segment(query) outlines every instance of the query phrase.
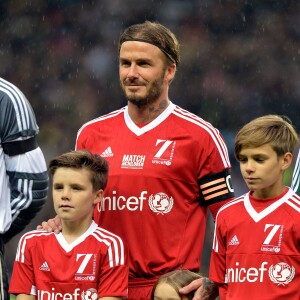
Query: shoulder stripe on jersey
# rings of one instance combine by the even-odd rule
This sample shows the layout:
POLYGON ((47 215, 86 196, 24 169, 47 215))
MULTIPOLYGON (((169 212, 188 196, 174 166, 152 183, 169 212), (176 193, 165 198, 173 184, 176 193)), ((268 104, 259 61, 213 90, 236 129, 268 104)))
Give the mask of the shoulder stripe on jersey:
POLYGON ((82 130, 87 126, 94 123, 99 122, 100 122, 107 119, 112 118, 124 112, 125 108, 126 107, 124 107, 120 109, 112 112, 108 114, 101 116, 87 122, 80 127, 77 133, 76 143, 77 145, 77 140, 82 130))
POLYGON ((125 261, 124 256, 124 246, 123 242, 120 237, 102 228, 97 228, 94 233, 91 234, 98 240, 105 243, 109 248, 108 250, 109 252, 109 257, 110 265, 111 267, 120 265, 124 265, 125 261))
POLYGON ((16 114, 18 127, 20 131, 28 129, 30 125, 29 120, 28 109, 26 109, 26 105, 27 106, 24 94, 14 85, 7 81, 1 78, 0 79, 0 90, 7 94, 7 95, 11 100, 13 104, 16 114))
POLYGON ((23 263, 24 263, 25 259, 25 255, 24 255, 27 242, 27 240, 39 236, 55 234, 52 232, 50 232, 50 233, 43 230, 33 230, 23 235, 20 240, 17 249, 16 256, 15 260, 20 262, 23 263))
POLYGON ((224 210, 233 205, 235 205, 239 203, 244 201, 244 195, 241 196, 230 201, 222 206, 219 210, 217 214, 217 218, 219 214, 219 213, 224 210))
POLYGON ((300 148, 299 150, 296 162, 295 164, 293 173, 292 178, 292 183, 291 187, 293 190, 295 192, 299 194, 300 194, 300 148))
POLYGON ((209 122, 205 121, 201 118, 177 106, 176 106, 173 112, 172 113, 183 119, 184 119, 201 127, 210 134, 219 152, 225 168, 230 168, 231 166, 228 153, 227 147, 224 140, 222 139, 218 130, 212 126, 209 122))
POLYGON ((218 240, 216 234, 216 230, 218 222, 218 217, 221 211, 223 211, 229 207, 233 205, 235 205, 239 203, 244 201, 244 195, 243 195, 239 197, 230 201, 222 206, 219 210, 216 217, 214 233, 213 240, 213 244, 212 248, 213 248, 215 252, 218 252, 219 245, 218 244, 218 240))
POLYGON ((285 202, 292 207, 300 213, 300 196, 299 196, 296 194, 293 195, 285 202))

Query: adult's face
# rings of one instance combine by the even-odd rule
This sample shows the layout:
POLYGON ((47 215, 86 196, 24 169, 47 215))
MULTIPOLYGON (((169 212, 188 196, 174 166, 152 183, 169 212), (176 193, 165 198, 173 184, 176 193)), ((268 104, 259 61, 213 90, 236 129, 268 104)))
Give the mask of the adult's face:
POLYGON ((175 75, 174 67, 167 66, 167 61, 165 56, 159 48, 151 44, 137 41, 127 41, 122 44, 120 51, 120 59, 119 70, 121 86, 128 101, 137 106, 141 107, 155 102, 161 98, 169 96, 167 94, 169 82, 175 75))

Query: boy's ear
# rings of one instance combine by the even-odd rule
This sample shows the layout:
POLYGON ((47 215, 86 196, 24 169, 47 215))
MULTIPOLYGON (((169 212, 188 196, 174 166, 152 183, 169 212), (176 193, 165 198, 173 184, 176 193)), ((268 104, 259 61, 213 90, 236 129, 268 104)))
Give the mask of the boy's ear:
POLYGON ((96 193, 95 199, 94 200, 94 204, 100 203, 102 201, 104 192, 103 189, 99 189, 96 193))
POLYGON ((288 152, 284 154, 282 158, 282 170, 284 171, 289 168, 292 162, 293 156, 291 152, 288 152))

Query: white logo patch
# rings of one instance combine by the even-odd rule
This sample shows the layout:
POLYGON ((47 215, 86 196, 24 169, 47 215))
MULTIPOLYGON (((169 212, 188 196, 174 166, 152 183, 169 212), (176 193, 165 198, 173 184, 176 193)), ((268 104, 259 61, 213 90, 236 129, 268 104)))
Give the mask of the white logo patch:
POLYGON ((98 294, 96 289, 92 288, 88 289, 87 291, 83 291, 81 295, 82 300, 97 300, 98 298, 98 294))
POLYGON ((229 245, 239 245, 239 241, 236 235, 234 235, 234 236, 229 243, 229 245))
POLYGON ((158 214, 165 214, 171 211, 174 201, 172 197, 169 197, 164 193, 161 192, 150 196, 148 201, 150 209, 158 214))
POLYGON ((46 271, 50 271, 50 269, 47 262, 45 260, 44 263, 40 266, 39 270, 46 271))
POLYGON ((289 283, 293 280, 295 273, 295 268, 290 266, 287 263, 281 262, 275 265, 271 265, 269 269, 269 276, 272 281, 279 286, 279 285, 283 285, 283 286, 289 283))
POLYGON ((113 157, 114 155, 112 151, 111 147, 109 147, 104 151, 103 152, 101 155, 103 157, 113 157))
POLYGON ((146 157, 145 155, 123 155, 123 158, 121 168, 139 169, 142 169, 144 165, 146 157))
POLYGON ((159 149, 152 159, 152 163, 155 164, 170 166, 171 165, 174 154, 174 151, 176 143, 175 141, 157 139, 155 147, 159 147, 159 149))

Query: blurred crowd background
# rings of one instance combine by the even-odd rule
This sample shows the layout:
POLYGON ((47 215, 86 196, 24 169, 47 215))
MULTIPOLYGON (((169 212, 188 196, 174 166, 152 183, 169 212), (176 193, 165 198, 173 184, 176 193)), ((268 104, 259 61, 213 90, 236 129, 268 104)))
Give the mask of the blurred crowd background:
MULTIPOLYGON (((0 76, 14 83, 21 89, 33 106, 40 129, 38 140, 48 162, 55 155, 74 149, 77 130, 87 121, 126 105, 126 101, 119 86, 117 45, 120 32, 127 26, 148 20, 161 22, 176 34, 181 44, 182 62, 171 86, 170 97, 173 102, 207 120, 220 130, 227 142, 233 167, 233 177, 236 193, 241 195, 246 189, 240 177, 238 166, 233 157, 233 147, 234 135, 240 127, 253 118, 264 114, 275 113, 288 116, 300 132, 300 1, 296 0, 187 0, 146 0, 60 0, 1 0, 0 5, 0 76)), ((51 199, 49 190, 49 202, 26 230, 33 229, 42 221, 54 216, 51 199)), ((203 258, 202 272, 207 273, 213 222, 209 218, 206 243, 207 249, 203 258)), ((8 264, 11 270, 19 235, 7 245, 8 264)), ((290 173, 285 181, 290 182, 290 173)))

